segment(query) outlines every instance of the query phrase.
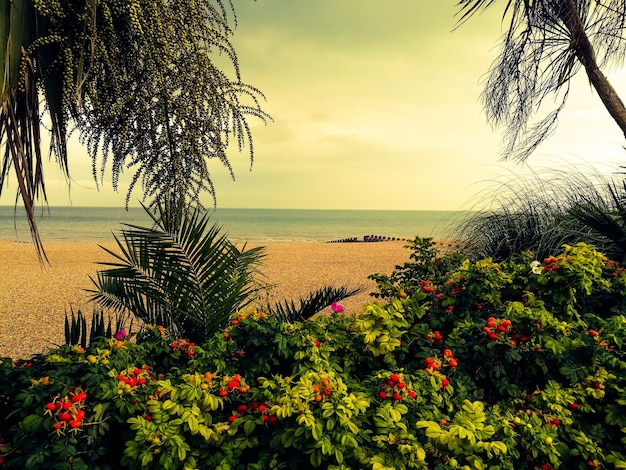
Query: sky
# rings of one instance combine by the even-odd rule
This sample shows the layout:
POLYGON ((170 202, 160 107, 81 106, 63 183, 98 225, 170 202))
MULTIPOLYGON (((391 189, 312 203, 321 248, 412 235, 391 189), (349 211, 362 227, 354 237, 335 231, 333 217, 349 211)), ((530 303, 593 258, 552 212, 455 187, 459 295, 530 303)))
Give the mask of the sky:
MULTIPOLYGON (((572 162, 604 168, 624 159, 624 137, 607 113, 582 74, 575 81, 556 133, 535 152, 524 166, 500 158, 503 129, 494 129, 488 124, 479 98, 488 68, 498 53, 498 42, 503 31, 500 20, 502 2, 457 28, 456 0, 394 0, 384 2, 366 0, 235 0, 239 23, 233 41, 239 57, 243 81, 260 89, 267 98, 264 108, 274 119, 266 125, 250 117, 256 155, 251 170, 247 150, 240 154, 235 147, 228 153, 236 175, 235 182, 216 160, 209 167, 217 190, 217 208, 377 209, 392 210, 465 210, 489 182, 526 172, 569 166, 572 162)), ((74 139, 70 148, 71 189, 54 165, 46 169, 48 199, 50 206, 123 206, 125 198, 124 178, 118 194, 113 191, 109 180, 98 190, 91 176, 91 163, 84 149, 74 139)), ((605 72, 621 96, 626 96, 626 71, 609 69, 605 72)), ((14 203, 14 183, 0 198, 0 204, 14 203)), ((130 205, 137 205, 142 194, 134 192, 130 205)))

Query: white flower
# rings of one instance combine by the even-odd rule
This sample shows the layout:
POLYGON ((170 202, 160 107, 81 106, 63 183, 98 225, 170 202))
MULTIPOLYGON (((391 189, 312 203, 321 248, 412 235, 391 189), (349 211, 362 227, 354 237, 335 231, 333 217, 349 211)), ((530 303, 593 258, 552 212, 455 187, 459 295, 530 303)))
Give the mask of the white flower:
POLYGON ((530 263, 531 271, 534 274, 542 274, 544 269, 540 262, 535 260, 530 263))

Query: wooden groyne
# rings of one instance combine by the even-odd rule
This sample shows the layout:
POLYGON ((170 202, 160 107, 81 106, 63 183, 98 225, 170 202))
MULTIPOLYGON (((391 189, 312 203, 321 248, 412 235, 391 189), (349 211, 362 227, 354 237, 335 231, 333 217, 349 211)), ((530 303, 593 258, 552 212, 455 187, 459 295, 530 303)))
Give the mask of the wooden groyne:
POLYGON ((372 242, 377 242, 400 241, 406 241, 406 239, 404 238, 375 235, 366 235, 361 238, 355 237, 333 240, 325 242, 327 243, 349 243, 372 242))

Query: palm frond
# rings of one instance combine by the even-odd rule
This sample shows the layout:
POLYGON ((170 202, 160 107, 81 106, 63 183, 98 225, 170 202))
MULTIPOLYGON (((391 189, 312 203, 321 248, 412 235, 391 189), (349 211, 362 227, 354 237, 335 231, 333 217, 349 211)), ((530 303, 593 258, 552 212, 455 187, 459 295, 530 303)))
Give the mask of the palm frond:
POLYGON ((299 299, 299 303, 296 307, 295 301, 285 301, 264 307, 268 314, 275 316, 281 321, 287 323, 293 323, 305 320, 310 318, 332 304, 357 294, 363 291, 362 287, 350 289, 345 286, 337 287, 327 286, 309 294, 308 297, 299 299))
POLYGON ((40 146, 40 128, 39 103, 37 85, 37 75, 30 57, 24 50, 35 40, 37 35, 35 19, 35 11, 31 2, 26 0, 15 0, 10 2, 2 2, 0 14, 0 65, 2 72, 0 92, 0 139, 4 146, 0 176, 0 195, 11 170, 17 181, 17 199, 22 199, 34 244, 40 261, 47 260, 37 227, 34 211, 34 203, 38 198, 46 199, 42 167, 43 163, 40 146))

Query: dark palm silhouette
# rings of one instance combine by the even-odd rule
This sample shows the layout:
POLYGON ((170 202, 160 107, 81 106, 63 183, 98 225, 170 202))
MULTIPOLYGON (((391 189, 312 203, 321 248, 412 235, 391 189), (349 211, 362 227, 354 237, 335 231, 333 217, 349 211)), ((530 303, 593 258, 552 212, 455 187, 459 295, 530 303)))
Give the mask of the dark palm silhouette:
POLYGON ((569 92, 570 80, 582 67, 605 107, 621 130, 626 136, 626 108, 613 87, 600 68, 612 62, 620 64, 623 60, 626 44, 624 34, 626 27, 626 4, 622 1, 572 0, 458 0, 460 23, 488 8, 503 7, 503 22, 507 22, 508 28, 503 37, 501 53, 492 66, 483 95, 488 120, 495 125, 504 125, 507 130, 503 157, 524 161, 555 128, 559 113, 565 105, 569 92), (551 108, 546 102, 548 97, 557 104, 551 108))

